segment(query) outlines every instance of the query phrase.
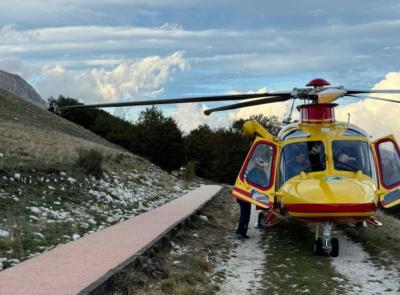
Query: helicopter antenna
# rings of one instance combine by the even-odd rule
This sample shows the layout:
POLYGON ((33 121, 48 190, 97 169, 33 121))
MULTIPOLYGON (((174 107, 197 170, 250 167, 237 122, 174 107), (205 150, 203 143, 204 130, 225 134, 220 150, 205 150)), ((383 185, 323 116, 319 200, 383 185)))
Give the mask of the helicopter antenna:
POLYGON ((348 113, 348 124, 350 124, 351 115, 352 114, 348 113))

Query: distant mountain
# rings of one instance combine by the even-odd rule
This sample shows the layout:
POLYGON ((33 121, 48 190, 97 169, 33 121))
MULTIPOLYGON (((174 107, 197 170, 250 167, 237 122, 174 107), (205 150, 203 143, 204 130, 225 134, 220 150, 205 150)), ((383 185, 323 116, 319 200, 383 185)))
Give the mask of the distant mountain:
POLYGON ((18 75, 10 73, 0 70, 0 88, 9 92, 24 99, 25 100, 30 102, 38 106, 43 109, 47 109, 47 104, 35 90, 31 85, 18 75))

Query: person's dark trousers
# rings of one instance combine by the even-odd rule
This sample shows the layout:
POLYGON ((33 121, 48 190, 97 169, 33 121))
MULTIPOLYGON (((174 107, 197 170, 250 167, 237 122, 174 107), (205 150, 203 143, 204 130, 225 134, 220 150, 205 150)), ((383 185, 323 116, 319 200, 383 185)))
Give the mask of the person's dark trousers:
POLYGON ((248 226, 250 218, 251 208, 251 204, 248 202, 238 199, 237 200, 237 201, 240 206, 240 218, 238 227, 236 231, 236 233, 237 235, 246 236, 248 228, 248 226))

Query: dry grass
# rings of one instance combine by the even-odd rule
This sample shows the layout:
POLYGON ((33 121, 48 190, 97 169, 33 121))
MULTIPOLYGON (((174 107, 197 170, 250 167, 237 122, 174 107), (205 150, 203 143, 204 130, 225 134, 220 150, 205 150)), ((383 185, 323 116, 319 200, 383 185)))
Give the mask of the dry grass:
POLYGON ((97 150, 105 156, 106 162, 114 162, 121 158, 120 154, 128 154, 125 150, 105 140, 91 132, 48 111, 43 110, 28 102, 6 91, 0 89, 0 138, 0 153, 4 155, 0 159, 0 169, 4 170, 23 169, 34 169, 41 170, 64 169, 72 166, 78 159, 78 149, 97 150))
POLYGON ((128 153, 80 138, 57 131, 42 130, 38 128, 24 125, 17 123, 0 121, 0 132, 2 135, 0 138, 0 152, 5 156, 0 163, 0 169, 27 168, 36 168, 41 170, 54 169, 60 169, 60 167, 72 167, 78 158, 79 150, 84 149, 89 150, 93 149, 99 151, 104 155, 106 160, 111 160, 120 159, 122 153, 129 157, 128 153))

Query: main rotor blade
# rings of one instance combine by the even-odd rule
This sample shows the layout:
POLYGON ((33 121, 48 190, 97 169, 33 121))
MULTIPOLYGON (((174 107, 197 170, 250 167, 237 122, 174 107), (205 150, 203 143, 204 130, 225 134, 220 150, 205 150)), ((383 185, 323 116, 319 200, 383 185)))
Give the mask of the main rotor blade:
POLYGON ((374 93, 391 94, 400 94, 400 90, 347 90, 347 95, 356 94, 363 94, 374 93))
MULTIPOLYGON (((380 100, 383 101, 398 103, 400 103, 400 100, 388 99, 375 97, 369 96, 365 97, 368 99, 380 100)), ((346 95, 349 96, 357 98, 363 98, 355 95, 354 95, 346 95)))
POLYGON ((205 115, 209 115, 214 112, 221 111, 236 109, 244 107, 247 107, 270 103, 279 102, 285 101, 291 99, 291 97, 274 96, 270 96, 262 99, 259 99, 245 102, 234 104, 229 105, 215 108, 206 110, 204 112, 205 115))
POLYGON ((236 100, 251 99, 275 95, 280 97, 291 98, 291 92, 280 92, 278 93, 263 93, 241 94, 228 95, 214 96, 198 97, 186 98, 164 99, 153 100, 133 101, 129 102, 109 103, 98 104, 84 105, 77 105, 60 108, 62 110, 71 109, 100 108, 115 107, 138 106, 151 105, 174 104, 184 103, 205 102, 212 102, 232 100, 236 100))

